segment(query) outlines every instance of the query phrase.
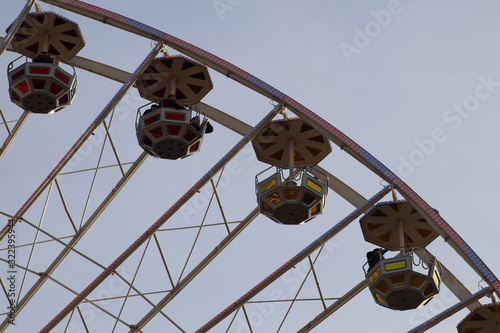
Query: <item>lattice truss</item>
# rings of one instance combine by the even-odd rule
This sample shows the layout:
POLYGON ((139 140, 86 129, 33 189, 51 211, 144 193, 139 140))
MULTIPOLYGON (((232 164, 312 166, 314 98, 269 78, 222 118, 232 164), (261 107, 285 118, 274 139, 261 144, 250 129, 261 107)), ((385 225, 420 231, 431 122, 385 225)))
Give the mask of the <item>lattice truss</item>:
MULTIPOLYGON (((83 96, 55 116, 31 115, 2 97, 2 163, 10 163, 9 174, 2 174, 6 186, 2 194, 13 197, 9 206, 0 208, 6 226, 1 230, 2 290, 0 294, 1 316, 0 331, 115 332, 205 332, 290 332, 364 330, 378 324, 386 330, 390 318, 415 318, 406 312, 397 312, 376 305, 368 289, 362 267, 366 257, 359 244, 365 244, 358 219, 379 201, 407 200, 445 242, 431 242, 425 252, 464 263, 460 271, 450 271, 446 260, 440 260, 443 271, 441 291, 449 296, 446 304, 438 298, 430 302, 447 305, 422 312, 404 328, 413 332, 422 332, 457 312, 479 306, 480 300, 500 291, 499 280, 441 216, 390 170, 339 130, 288 96, 241 69, 195 46, 132 19, 74 0, 45 0, 75 21, 94 19, 108 23, 102 29, 120 28, 129 36, 138 35, 144 45, 155 42, 149 53, 145 47, 144 59, 129 59, 138 67, 125 70, 78 55, 66 62, 79 70, 79 87, 93 86, 92 95, 83 96), (207 137, 200 152, 183 160, 167 161, 151 157, 138 146, 133 126, 136 110, 149 101, 140 98, 134 85, 139 75, 165 48, 206 65, 214 78, 214 92, 218 81, 244 88, 254 100, 246 101, 259 117, 253 125, 200 101, 197 105, 217 128, 207 137), (289 116, 298 117, 325 136, 335 149, 314 171, 328 176, 329 193, 325 213, 302 226, 280 225, 261 215, 255 199, 255 176, 268 166, 256 159, 250 142, 271 121, 289 116), (354 174, 365 183, 360 191, 349 186, 354 174), (9 245, 15 233, 15 260, 9 262, 9 245), (15 302, 15 327, 10 309, 13 291, 15 302), (344 317, 349 313, 358 313, 358 324, 344 317), (30 150, 26 159, 13 155, 30 150), (478 292, 476 282, 483 281, 478 292)), ((8 44, 26 14, 37 4, 29 0, 0 43, 3 65, 17 57, 8 44)))

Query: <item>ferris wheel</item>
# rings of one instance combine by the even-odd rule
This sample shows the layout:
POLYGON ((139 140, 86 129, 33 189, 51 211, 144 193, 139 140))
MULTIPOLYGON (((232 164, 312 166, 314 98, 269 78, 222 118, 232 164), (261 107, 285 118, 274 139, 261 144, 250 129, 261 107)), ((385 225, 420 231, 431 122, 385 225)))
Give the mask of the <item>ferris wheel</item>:
POLYGON ((347 135, 291 97, 239 67, 196 46, 132 18, 77 0, 29 0, 8 26, 5 37, 0 41, 0 54, 7 73, 8 88, 1 100, 3 134, 0 163, 9 163, 9 175, 3 175, 13 203, 0 209, 5 223, 0 233, 2 258, 0 332, 328 332, 353 326, 352 318, 375 331, 391 332, 390 319, 430 306, 444 289, 453 294, 453 303, 420 322, 405 327, 410 332, 424 332, 464 309, 471 312, 456 324, 458 332, 498 332, 500 317, 500 280, 444 218, 397 175, 347 135), (142 59, 123 59, 129 54, 115 55, 117 64, 100 62, 101 53, 84 52, 90 43, 100 41, 89 37, 80 22, 95 21, 117 39, 130 36, 130 46, 145 52, 142 59), (245 102, 255 110, 257 120, 253 125, 204 101, 217 90, 222 77, 258 101, 245 102), (438 239, 483 282, 476 292, 439 257, 443 247, 433 247, 438 239), (370 183, 359 192, 333 170, 331 159, 338 159, 370 183), (347 254, 335 244, 347 232, 346 248, 351 248, 352 238, 375 249, 358 257, 347 254), (22 184, 10 184, 8 180, 25 176, 38 181, 34 190, 22 184), (28 167, 14 155, 22 146, 33 162, 28 167), (20 193, 27 193, 19 207, 12 208, 20 193), (47 137, 38 136, 42 128, 47 137))

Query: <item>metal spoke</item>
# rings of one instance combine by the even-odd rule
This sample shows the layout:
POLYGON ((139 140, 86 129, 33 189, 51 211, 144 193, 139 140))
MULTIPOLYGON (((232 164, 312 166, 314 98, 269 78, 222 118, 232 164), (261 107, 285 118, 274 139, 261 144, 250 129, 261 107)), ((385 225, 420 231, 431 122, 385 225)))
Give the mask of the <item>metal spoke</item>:
MULTIPOLYGON (((326 303, 323 294, 316 271, 314 267, 314 264, 312 260, 311 261, 311 256, 308 256, 308 258, 311 268, 313 275, 317 288, 322 304, 324 309, 326 309, 326 303)), ((318 255, 315 260, 316 261, 319 255, 319 252, 318 255)), ((322 250, 321 248, 320 251, 322 250)))
POLYGON ((156 232, 153 236, 154 239, 159 253, 164 266, 170 282, 172 288, 174 288, 174 282, 167 263, 157 236, 157 234, 156 232))
MULTIPOLYGON (((102 126, 107 129, 106 130, 107 135, 104 138, 96 165, 92 180, 89 189, 87 197, 82 214, 82 217, 81 217, 79 229, 81 229, 84 222, 85 217, 87 209, 90 202, 91 196, 92 195, 99 169, 103 156, 107 140, 109 136, 109 131, 108 133, 106 123, 104 120, 102 126)), ((121 165, 120 166, 120 170, 122 171, 122 175, 123 177, 124 173, 121 165)), ((114 108, 111 114, 111 118, 114 113, 114 108)))
MULTIPOLYGON (((116 165, 118 165, 123 177, 125 174, 125 170, 124 172, 123 166, 121 162, 116 148, 110 132, 109 130, 109 126, 107 124, 105 120, 103 123, 106 133, 106 135, 105 139, 108 138, 110 143, 111 148, 118 164, 116 165)), ((111 124, 112 117, 110 120, 110 126, 111 124)), ((112 116, 114 115, 113 113, 112 116)))
POLYGON ((253 331, 251 323, 247 312, 245 306, 242 306, 242 310, 244 314, 245 319, 247 323, 249 329, 251 333, 253 333, 253 331))
MULTIPOLYGON (((229 235, 230 231, 230 230, 228 222, 224 212, 220 198, 218 194, 217 187, 218 186, 213 183, 213 180, 211 180, 211 184, 214 192, 213 192, 217 201, 223 220, 227 231, 229 235)), ((222 172, 221 170, 221 174, 222 176, 222 172)))
MULTIPOLYGON (((131 283, 131 287, 134 283, 136 278, 142 264, 145 255, 149 246, 149 245, 151 238, 145 243, 144 250, 138 263, 133 277, 131 283)), ((124 298, 117 317, 118 318, 115 322, 114 327, 113 325, 112 333, 114 332, 118 323, 118 320, 120 318, 129 296, 132 288, 130 287, 129 287, 126 294, 125 298, 124 298)))
POLYGON ((77 307, 76 310, 77 310, 81 320, 82 320, 82 322, 87 333, 90 333, 90 331, 84 317, 80 308, 81 307, 77 307))
MULTIPOLYGON (((204 215, 200 224, 197 228, 198 230, 192 245, 189 253, 182 269, 178 279, 177 284, 182 280, 184 272, 186 268, 193 253, 202 230, 205 225, 205 221, 209 211, 212 204, 213 199, 215 195, 215 188, 214 186, 214 191, 211 196, 206 208, 205 211, 204 215)), ((222 176, 222 174, 224 170, 224 168, 222 168, 217 182, 219 182, 222 176)), ((210 179, 211 184, 213 185, 213 179, 210 179)), ((229 229, 228 232, 229 234, 229 229)))
POLYGON ((58 179, 56 178, 54 181, 55 184, 58 191, 61 202, 68 218, 76 234, 78 231, 74 222, 69 211, 60 186, 58 179))
POLYGON ((8 137, 5 140, 3 144, 0 148, 0 158, 2 158, 9 148, 25 123, 27 120, 30 114, 29 112, 25 111, 16 122, 12 130, 9 129, 6 122, 5 123, 5 118, 3 118, 3 114, 2 112, 2 117, 9 133, 8 137))
POLYGON ((8 125, 8 123, 1 108, 0 109, 0 115, 2 119, 2 124, 6 126, 5 127, 7 131, 8 135, 11 135, 11 131, 8 125))
MULTIPOLYGON (((41 228, 45 215, 48 204, 52 189, 52 185, 50 185, 48 190, 46 199, 43 208, 42 212, 35 234, 33 241, 33 245, 31 247, 26 266, 26 268, 29 269, 34 252, 37 241, 41 228)), ((26 280, 27 272, 27 270, 26 270, 23 275, 20 288, 19 290, 17 302, 15 303, 18 303, 21 296, 23 287, 26 280)))
MULTIPOLYGON (((61 176, 69 175, 87 172, 91 171, 95 171, 96 169, 97 168, 90 168, 86 169, 83 169, 74 171, 66 172, 62 172, 58 175, 61 176)), ((101 166, 98 168, 97 169, 100 170, 111 168, 120 167, 131 165, 135 162, 126 162, 128 163, 114 164, 105 166, 101 166)))

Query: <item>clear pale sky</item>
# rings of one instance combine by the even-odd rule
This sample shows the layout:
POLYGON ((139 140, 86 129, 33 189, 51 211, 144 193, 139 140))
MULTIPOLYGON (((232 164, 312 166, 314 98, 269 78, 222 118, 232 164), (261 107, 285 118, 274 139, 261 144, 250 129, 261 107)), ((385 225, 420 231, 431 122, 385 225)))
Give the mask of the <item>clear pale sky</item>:
MULTIPOLYGON (((88 2, 130 17, 195 45, 251 73, 314 111, 371 153, 402 178, 454 228, 499 277, 500 267, 496 248, 500 231, 497 216, 500 160, 498 156, 500 89, 500 2, 487 0, 339 1, 188 0, 184 1, 134 0, 92 0, 88 2)), ((292 227, 278 225, 261 215, 196 280, 164 309, 187 333, 196 330, 355 209, 331 190, 324 214, 304 225, 292 227)), ((205 138, 201 152, 179 162, 149 158, 76 248, 107 267, 235 144, 241 137, 216 123, 214 132, 205 138)), ((32 115, 0 163, 0 212, 14 215, 122 85, 77 69, 79 82, 74 104, 52 116, 32 115)), ((458 301, 445 288, 426 308, 398 313, 375 305, 367 289, 316 328, 313 332, 405 332, 458 301)), ((40 2, 42 10, 54 11, 78 23, 87 43, 79 55, 132 73, 150 51, 154 42, 40 2)), ((374 247, 363 240, 357 220, 327 245, 316 269, 327 297, 340 297, 362 279, 366 252, 374 247)), ((268 166, 256 160, 249 146, 233 160, 221 182, 220 197, 227 221, 240 221, 255 207, 254 176, 268 166)), ((213 89, 203 101, 253 126, 273 108, 267 99, 212 70, 213 89)), ((84 222, 120 178, 119 170, 115 168, 100 172, 89 205, 84 207, 93 175, 92 171, 60 177, 60 184, 76 224, 84 222)), ((6 332, 37 332, 75 296, 52 282, 47 282, 6 332)), ((136 142, 134 125, 136 109, 147 102, 132 89, 116 110, 111 133, 122 163, 133 162, 142 151, 136 142)), ((367 198, 381 189, 383 182, 333 144, 333 152, 319 164, 367 198)), ((73 254, 55 272, 54 277, 80 293, 103 269, 73 254)), ((177 281, 196 234, 195 229, 181 232, 162 232, 159 237, 177 281)), ((439 237, 428 247, 473 293, 485 285, 439 237)), ((168 289, 167 277, 153 243, 135 283, 142 292, 168 289)), ((255 332, 274 332, 290 303, 280 302, 248 306, 255 332)), ((57 237, 68 236, 72 230, 54 187, 41 228, 57 237)), ((305 262, 257 296, 255 300, 292 298, 307 267, 305 262)), ((200 224, 210 189, 205 189, 164 226, 177 227, 200 224)), ((94 167, 97 163, 104 131, 100 130, 64 170, 71 171, 94 167)), ((183 276, 227 234, 223 226, 204 230, 183 276)), ((293 332, 305 325, 322 310, 319 303, 299 302, 281 331, 293 332)), ((62 247, 53 242, 36 246, 30 268, 35 272, 44 271, 62 247)), ((109 317, 88 305, 83 305, 92 332, 108 332, 114 323, 109 317)), ((4 32, 23 7, 24 1, 4 0, 0 16, 1 28, 4 32)), ((8 100, 6 77, 0 81, 0 107, 9 120, 15 120, 23 111, 8 100)), ((151 308, 145 302, 132 297, 125 308, 124 319, 135 323, 151 308)), ((90 298, 114 297, 126 293, 126 287, 110 277, 90 298)), ((468 313, 465 309, 428 332, 453 332, 457 323, 468 313)), ((176 331, 163 317, 157 316, 143 332, 176 331)), ((44 207, 46 192, 24 217, 38 225, 44 207)), ((122 273, 132 280, 141 253, 141 249, 121 267, 122 273)), ((17 231, 19 244, 33 242, 34 229, 19 225, 17 231)), ((214 205, 207 214, 206 223, 221 222, 222 214, 214 205)), ((230 332, 248 332, 240 312, 230 332)), ((18 55, 7 51, 0 60, 4 70, 18 55)), ((101 303, 108 310, 118 314, 121 300, 101 303)), ((309 280, 301 297, 316 296, 313 281, 309 280)), ((109 146, 103 155, 103 164, 116 163, 109 146)), ((30 248, 19 251, 19 263, 26 264, 30 248)), ((85 332, 77 319, 69 332, 85 332)), ((29 273, 23 293, 37 278, 29 273)), ((163 298, 161 294, 151 295, 154 302, 163 298)), ((224 332, 225 323, 212 332, 224 332)), ((120 323, 115 332, 127 332, 120 323)), ((1 142, 8 135, 2 127, 1 142)), ((3 281, 7 270, 0 268, 3 281)), ((55 332, 64 332, 63 324, 55 332)))

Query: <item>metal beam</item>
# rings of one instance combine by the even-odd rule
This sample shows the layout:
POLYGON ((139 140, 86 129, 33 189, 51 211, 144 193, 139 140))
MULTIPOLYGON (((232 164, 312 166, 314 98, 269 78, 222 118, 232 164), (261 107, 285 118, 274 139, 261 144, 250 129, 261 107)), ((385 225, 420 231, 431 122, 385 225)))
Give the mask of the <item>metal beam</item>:
POLYGON ((17 121, 13 128, 5 140, 4 143, 0 149, 0 157, 1 159, 13 142, 15 138, 28 118, 30 114, 29 112, 25 111, 24 111, 21 116, 17 121))

